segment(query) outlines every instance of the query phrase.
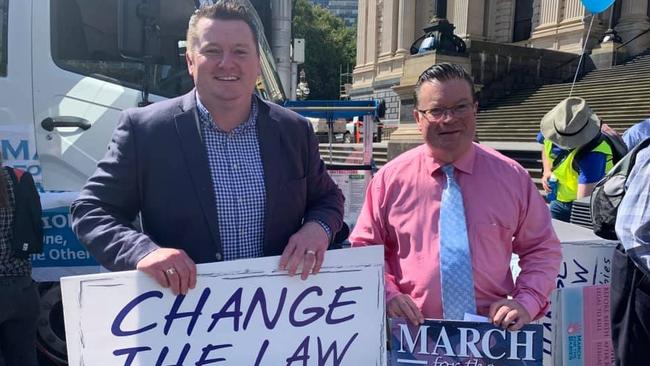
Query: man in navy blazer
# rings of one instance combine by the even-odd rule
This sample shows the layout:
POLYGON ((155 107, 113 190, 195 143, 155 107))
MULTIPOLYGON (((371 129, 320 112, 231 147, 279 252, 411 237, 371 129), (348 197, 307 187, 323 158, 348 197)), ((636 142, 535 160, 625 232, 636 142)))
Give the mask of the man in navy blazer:
POLYGON ((187 41, 187 64, 196 88, 186 95, 141 108, 124 111, 104 157, 72 206, 73 228, 81 241, 102 265, 111 270, 139 269, 151 275, 163 286, 184 294, 196 284, 196 263, 265 256, 282 255, 279 266, 293 275, 301 267, 303 279, 319 270, 332 235, 342 227, 344 197, 326 171, 319 154, 317 140, 308 121, 291 111, 260 99, 252 93, 260 70, 259 53, 256 29, 244 7, 230 1, 199 9, 190 20, 187 41), (142 231, 136 230, 132 224, 140 212, 142 231))

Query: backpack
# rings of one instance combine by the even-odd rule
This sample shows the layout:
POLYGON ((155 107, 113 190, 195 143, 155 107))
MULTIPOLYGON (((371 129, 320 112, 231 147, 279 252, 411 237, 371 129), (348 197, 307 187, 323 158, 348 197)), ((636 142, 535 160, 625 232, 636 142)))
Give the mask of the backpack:
POLYGON ((573 162, 573 168, 575 171, 579 171, 577 164, 585 154, 591 152, 595 148, 604 140, 611 148, 612 152, 612 162, 615 164, 622 160, 624 156, 628 153, 627 147, 621 137, 617 134, 613 135, 606 132, 601 132, 599 135, 586 144, 579 147, 573 162))
POLYGON ((38 253, 42 253, 43 249, 43 237, 42 210, 39 196, 34 183, 32 176, 19 169, 14 169, 10 167, 5 167, 12 181, 15 200, 15 208, 12 247, 13 253, 16 258, 28 258, 30 254, 38 253))
POLYGON ((601 238, 612 240, 618 240, 615 230, 616 219, 618 208, 625 194, 625 186, 628 176, 632 169, 635 163, 637 153, 644 148, 650 145, 650 138, 648 138, 636 146, 617 163, 596 185, 591 195, 590 210, 592 221, 593 232, 601 238))

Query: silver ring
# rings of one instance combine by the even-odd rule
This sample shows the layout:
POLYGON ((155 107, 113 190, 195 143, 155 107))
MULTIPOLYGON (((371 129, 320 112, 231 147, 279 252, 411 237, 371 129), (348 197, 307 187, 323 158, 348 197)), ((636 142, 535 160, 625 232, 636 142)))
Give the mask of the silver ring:
POLYGON ((305 255, 309 255, 310 254, 315 256, 316 254, 317 253, 313 250, 307 250, 305 253, 305 255))
POLYGON ((166 270, 165 271, 166 274, 171 276, 175 274, 176 272, 175 268, 173 267, 171 267, 166 270))

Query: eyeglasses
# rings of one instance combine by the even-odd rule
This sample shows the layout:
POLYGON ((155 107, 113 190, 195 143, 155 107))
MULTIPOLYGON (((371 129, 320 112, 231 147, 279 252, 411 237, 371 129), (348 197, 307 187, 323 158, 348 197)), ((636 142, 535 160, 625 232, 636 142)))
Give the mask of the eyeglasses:
POLYGON ((473 104, 471 103, 464 102, 449 108, 434 108, 423 110, 417 109, 417 111, 431 121, 438 121, 444 118, 447 113, 451 116, 463 116, 467 114, 473 110, 473 104))

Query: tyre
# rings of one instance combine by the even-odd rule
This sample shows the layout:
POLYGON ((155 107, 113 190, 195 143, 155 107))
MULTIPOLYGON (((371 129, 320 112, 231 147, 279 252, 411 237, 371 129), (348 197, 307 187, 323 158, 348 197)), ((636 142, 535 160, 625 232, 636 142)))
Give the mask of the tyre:
POLYGON ((350 133, 348 132, 346 132, 343 137, 343 142, 346 143, 352 143, 352 137, 350 133))
POLYGON ((37 345, 40 359, 47 359, 48 365, 67 365, 67 352, 65 340, 65 330, 63 318, 63 310, 61 298, 61 292, 59 283, 56 282, 52 283, 40 283, 39 288, 41 305, 37 333, 37 345))

